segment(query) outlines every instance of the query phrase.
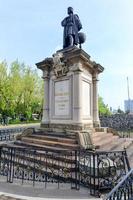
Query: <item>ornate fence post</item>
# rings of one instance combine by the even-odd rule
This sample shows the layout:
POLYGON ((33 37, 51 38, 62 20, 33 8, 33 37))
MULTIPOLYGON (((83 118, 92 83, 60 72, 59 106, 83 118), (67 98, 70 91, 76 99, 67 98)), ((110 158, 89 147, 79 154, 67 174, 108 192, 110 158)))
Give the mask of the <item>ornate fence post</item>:
POLYGON ((35 159, 36 154, 36 150, 34 150, 33 153, 33 163, 34 161, 33 166, 34 164, 33 169, 33 186, 35 186, 35 178, 36 168, 35 170, 36 165, 35 167, 36 161, 36 157, 35 159))
POLYGON ((47 186, 48 176, 47 172, 48 170, 48 151, 45 151, 45 160, 46 164, 45 171, 46 171, 45 176, 45 190, 47 186))
POLYGON ((125 166, 127 165, 127 168, 129 172, 131 168, 130 165, 129 160, 127 155, 126 148, 124 149, 124 153, 125 163, 126 161, 125 166))
POLYGON ((76 168, 76 189, 79 190, 80 188, 80 166, 79 168, 80 162, 79 163, 80 159, 80 150, 76 150, 75 152, 75 156, 76 168))
MULTIPOLYGON (((24 182, 24 178, 25 172, 24 167, 22 169, 22 186, 24 182)), ((23 151, 23 155, 25 158, 26 154, 26 149, 24 149, 23 151)), ((22 164, 23 162, 23 166, 25 165, 25 161, 24 158, 22 164)))
POLYGON ((8 148, 8 167, 7 178, 7 182, 12 183, 13 182, 14 168, 14 161, 12 160, 15 160, 15 149, 13 148, 8 148))
POLYGON ((80 154, 76 149, 73 153, 72 151, 71 158, 73 162, 73 156, 74 158, 74 167, 75 169, 73 173, 73 169, 70 169, 71 177, 73 179, 73 175, 72 175, 74 172, 74 180, 75 178, 74 182, 74 186, 72 186, 72 184, 73 180, 71 182, 71 189, 74 189, 79 190, 79 181, 80 183, 79 174, 79 161, 80 163, 79 158, 80 160, 79 156, 80 158, 80 154))
POLYGON ((0 145, 0 175, 1 173, 1 167, 2 155, 2 147, 0 145))
POLYGON ((96 160, 95 160, 97 164, 97 176, 96 174, 97 178, 97 191, 95 193, 96 196, 100 197, 100 169, 101 171, 100 166, 100 161, 101 163, 100 156, 100 155, 97 151, 96 156, 96 160))
POLYGON ((95 175, 96 171, 95 160, 96 156, 94 151, 93 156, 93 192, 94 194, 93 195, 97 194, 96 193, 96 182, 95 177, 96 179, 96 173, 95 175))

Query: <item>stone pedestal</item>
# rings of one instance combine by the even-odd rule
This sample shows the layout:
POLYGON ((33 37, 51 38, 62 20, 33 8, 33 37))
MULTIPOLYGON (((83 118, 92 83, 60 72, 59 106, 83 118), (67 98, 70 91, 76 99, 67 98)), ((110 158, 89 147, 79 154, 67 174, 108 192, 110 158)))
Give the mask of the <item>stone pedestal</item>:
POLYGON ((44 98, 43 115, 41 125, 42 127, 47 128, 66 130, 75 130, 86 131, 95 126, 99 126, 98 103, 98 93, 97 88, 98 74, 103 71, 103 67, 100 65, 90 60, 90 56, 84 51, 76 47, 72 47, 70 48, 64 49, 56 52, 51 58, 47 58, 41 62, 37 63, 37 67, 43 71, 44 87, 44 98))

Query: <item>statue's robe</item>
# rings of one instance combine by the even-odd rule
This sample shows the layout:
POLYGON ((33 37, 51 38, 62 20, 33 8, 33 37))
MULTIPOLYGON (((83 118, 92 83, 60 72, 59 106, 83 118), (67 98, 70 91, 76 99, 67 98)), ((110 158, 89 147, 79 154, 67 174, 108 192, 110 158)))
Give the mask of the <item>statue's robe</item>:
POLYGON ((74 37, 74 44, 77 45, 79 43, 78 30, 79 32, 82 27, 82 25, 77 14, 73 14, 69 16, 64 19, 61 23, 61 24, 64 28, 63 44, 64 49, 66 46, 67 48, 67 39, 69 35, 73 35, 74 37))

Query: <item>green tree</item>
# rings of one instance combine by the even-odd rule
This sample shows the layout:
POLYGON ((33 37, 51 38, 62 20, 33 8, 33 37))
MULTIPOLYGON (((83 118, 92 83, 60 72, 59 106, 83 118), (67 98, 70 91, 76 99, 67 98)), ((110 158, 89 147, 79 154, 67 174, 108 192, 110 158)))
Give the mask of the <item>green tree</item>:
POLYGON ((23 83, 22 68, 22 64, 18 64, 20 63, 17 61, 15 61, 11 64, 10 69, 9 75, 10 87, 10 94, 11 92, 10 97, 11 105, 10 105, 12 109, 12 115, 18 115, 19 113, 20 106, 23 90, 23 83))
POLYGON ((0 63, 0 112, 2 115, 10 112, 10 108, 7 107, 10 105, 10 98, 9 100, 10 92, 10 85, 8 76, 7 72, 8 68, 6 61, 4 61, 0 63))
POLYGON ((123 112, 119 107, 117 110, 117 114, 124 114, 124 110, 123 112))
POLYGON ((28 119, 31 119, 33 113, 40 113, 42 108, 43 96, 43 83, 40 77, 38 76, 37 71, 28 66, 23 63, 19 63, 18 61, 15 61, 8 67, 6 62, 5 61, 1 63, 0 64, 0 114, 5 114, 12 117, 13 115, 19 116, 20 114, 24 116, 28 119))
POLYGON ((105 104, 102 97, 99 96, 98 100, 99 112, 100 115, 111 115, 111 113, 108 107, 108 105, 105 105, 105 104))

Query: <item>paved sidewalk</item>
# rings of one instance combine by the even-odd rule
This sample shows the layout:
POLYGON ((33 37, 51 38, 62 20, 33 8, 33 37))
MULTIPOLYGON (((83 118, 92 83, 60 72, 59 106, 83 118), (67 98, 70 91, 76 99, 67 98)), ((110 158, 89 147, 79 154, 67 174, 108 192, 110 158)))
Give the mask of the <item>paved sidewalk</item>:
MULTIPOLYGON (((34 197, 36 198, 30 197, 25 197, 27 196, 22 197, 15 195, 4 194, 0 195, 0 200, 57 200, 57 199, 61 200, 62 198, 55 198, 57 197, 53 198, 38 198, 34 197)), ((91 200, 95 200, 93 199, 98 200, 103 200, 100 198, 96 199, 98 198, 87 198, 87 199, 91 200)), ((70 198, 64 198, 62 199, 65 200, 69 200, 67 199, 72 200, 73 200, 73 198, 69 199, 70 198)))
POLYGON ((32 183, 28 182, 22 185, 21 182, 16 180, 14 183, 7 183, 5 179, 2 178, 4 177, 0 177, 0 200, 40 200, 47 199, 51 200, 58 199, 64 199, 62 200, 69 199, 75 199, 79 200, 86 199, 95 200, 93 199, 101 200, 98 198, 96 198, 89 195, 89 189, 87 188, 80 187, 80 190, 71 189, 71 185, 66 183, 64 184, 60 184, 60 185, 59 189, 58 186, 55 182, 55 184, 51 183, 48 183, 46 189, 45 187, 45 183, 35 183, 37 184, 33 187, 32 183))
POLYGON ((12 124, 14 125, 10 124, 7 126, 0 125, 0 129, 4 129, 13 128, 26 127, 34 127, 32 126, 36 127, 35 126, 39 127, 40 125, 40 123, 29 123, 25 124, 14 124, 16 125, 12 124))

